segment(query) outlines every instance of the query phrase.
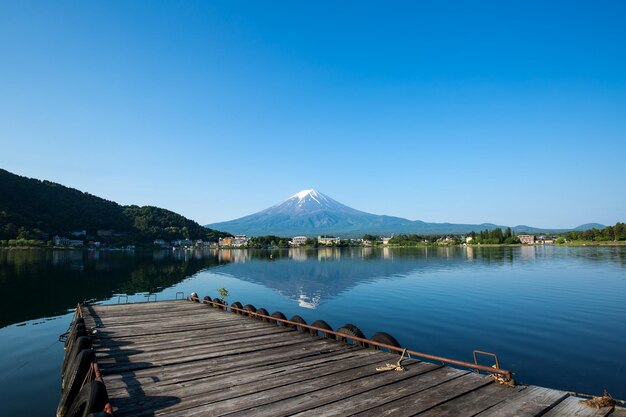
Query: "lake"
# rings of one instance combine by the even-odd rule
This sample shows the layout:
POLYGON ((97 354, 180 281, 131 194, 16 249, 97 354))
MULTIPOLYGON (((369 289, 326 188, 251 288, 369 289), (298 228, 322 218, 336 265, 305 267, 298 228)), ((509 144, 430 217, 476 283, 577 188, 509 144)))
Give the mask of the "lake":
POLYGON ((57 337, 67 329, 77 302, 117 303, 117 294, 129 294, 129 301, 146 302, 148 293, 156 293, 159 300, 174 299, 178 291, 216 297, 219 286, 229 289, 229 300, 266 308, 269 312, 282 311, 288 318, 297 313, 310 323, 321 318, 335 328, 348 322, 357 325, 368 337, 379 330, 391 333, 403 346, 424 352, 472 362, 473 349, 497 353, 502 367, 513 371, 519 382, 598 395, 606 389, 616 398, 626 399, 626 247, 466 247, 397 249, 385 248, 257 250, 124 252, 106 251, 58 251, 48 250, 0 251, 0 416, 54 415, 60 394, 60 367, 63 357, 63 345, 57 337))

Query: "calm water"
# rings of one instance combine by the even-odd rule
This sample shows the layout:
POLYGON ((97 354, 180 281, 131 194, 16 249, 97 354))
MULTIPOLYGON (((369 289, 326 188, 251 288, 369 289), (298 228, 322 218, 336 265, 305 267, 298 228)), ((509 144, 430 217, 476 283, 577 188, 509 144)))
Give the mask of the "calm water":
POLYGON ((158 299, 174 299, 177 291, 215 296, 217 287, 225 286, 230 292, 229 302, 238 301, 290 315, 299 314, 309 322, 322 318, 335 327, 351 321, 368 336, 377 331, 388 331, 404 346, 430 353, 471 361, 473 348, 498 353, 503 367, 513 370, 518 381, 586 393, 600 393, 606 388, 614 397, 626 399, 626 247, 609 248, 517 247, 511 248, 346 249, 272 251, 164 252, 144 253, 56 251, 0 251, 0 416, 54 415, 60 390, 59 370, 64 350, 57 336, 65 331, 71 319, 70 309, 84 300, 115 304, 119 293, 132 294, 130 301, 146 301, 146 292, 158 293, 158 299))

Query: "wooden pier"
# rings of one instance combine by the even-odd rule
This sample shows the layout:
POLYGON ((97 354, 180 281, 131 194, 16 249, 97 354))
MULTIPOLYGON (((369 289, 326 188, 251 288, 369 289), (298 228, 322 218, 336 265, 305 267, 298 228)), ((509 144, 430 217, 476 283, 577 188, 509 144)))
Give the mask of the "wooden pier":
POLYGON ((380 372, 375 369, 398 360, 399 355, 327 339, 229 312, 200 303, 179 300, 117 305, 88 305, 80 307, 87 328, 96 328, 91 334, 98 367, 115 416, 208 416, 235 415, 258 416, 337 416, 341 415, 378 416, 603 416, 626 417, 625 409, 591 408, 566 392, 534 386, 519 385, 512 387, 499 384, 490 376, 446 366, 411 359, 402 361, 405 371, 380 372))

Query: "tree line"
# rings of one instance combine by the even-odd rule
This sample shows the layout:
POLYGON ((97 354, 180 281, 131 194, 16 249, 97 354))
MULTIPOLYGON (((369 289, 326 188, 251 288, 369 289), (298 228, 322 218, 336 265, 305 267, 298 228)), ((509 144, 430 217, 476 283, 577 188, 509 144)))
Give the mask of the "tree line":
POLYGON ((507 227, 504 231, 500 228, 496 228, 491 230, 486 229, 479 232, 478 234, 473 231, 467 235, 467 236, 472 238, 471 243, 474 244, 516 244, 520 243, 520 240, 510 227, 507 227))
POLYGON ((285 237, 281 237, 273 235, 263 236, 253 237, 249 238, 247 246, 251 248, 263 249, 268 248, 286 248, 290 247, 290 239, 285 237))
POLYGON ((568 240, 572 240, 577 241, 577 240, 590 241, 626 241, 626 224, 618 222, 613 226, 609 226, 602 229, 593 228, 585 231, 572 231, 562 234, 561 236, 568 240))

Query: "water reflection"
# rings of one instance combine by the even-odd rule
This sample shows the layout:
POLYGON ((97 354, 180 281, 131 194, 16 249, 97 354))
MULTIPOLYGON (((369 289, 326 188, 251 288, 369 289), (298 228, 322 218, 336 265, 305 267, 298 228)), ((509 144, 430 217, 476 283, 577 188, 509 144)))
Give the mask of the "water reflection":
POLYGON ((626 250, 619 248, 530 246, 526 247, 468 247, 383 248, 334 248, 275 250, 220 250, 129 252, 53 250, 0 251, 0 292, 4 297, 0 317, 0 328, 10 324, 63 313, 82 300, 107 300, 117 293, 132 294, 146 292, 156 293, 174 285, 204 269, 222 265, 219 272, 250 282, 260 284, 298 302, 301 307, 314 308, 327 301, 362 283, 464 268, 471 264, 475 267, 486 268, 498 265, 511 265, 516 262, 530 262, 549 257, 553 261, 576 261, 613 264, 626 267, 626 250), (24 300, 37 300, 28 302, 28 308, 24 308, 24 300))
POLYGON ((62 314, 84 300, 102 300, 110 298, 117 293, 133 294, 144 292, 158 292, 165 288, 176 284, 197 272, 223 263, 212 253, 185 251, 163 251, 140 253, 94 251, 48 250, 19 251, 0 251, 0 292, 3 296, 3 302, 0 308, 0 328, 28 320, 62 314))
POLYGON ((379 279, 387 279, 407 274, 420 268, 436 267, 436 262, 431 262, 414 251, 412 256, 402 258, 402 252, 395 253, 389 249, 377 250, 370 248, 341 249, 335 248, 322 248, 318 250, 312 249, 296 249, 281 251, 237 251, 233 254, 229 254, 225 251, 220 255, 235 261, 220 269, 218 273, 230 275, 238 279, 262 285, 272 289, 283 296, 298 301, 299 306, 307 308, 316 308, 321 302, 326 301, 357 285, 379 279))
MULTIPOLYGON (((301 307, 316 308, 323 302, 331 299, 360 284, 380 280, 387 280, 409 275, 420 275, 465 268, 471 263, 483 268, 535 260, 542 257, 555 258, 555 249, 563 253, 562 249, 549 246, 507 247, 467 247, 380 248, 330 248, 308 249, 302 248, 268 251, 223 250, 219 252, 220 261, 233 262, 220 269, 219 273, 230 275, 238 279, 262 285, 298 302, 301 307)), ((577 258, 585 260, 624 262, 624 250, 610 251, 589 251, 584 248, 565 248, 565 259, 577 258)))

